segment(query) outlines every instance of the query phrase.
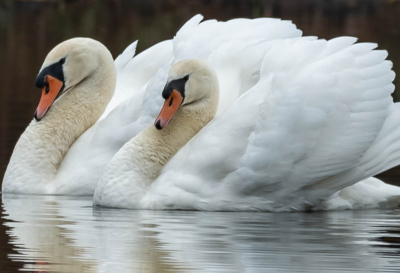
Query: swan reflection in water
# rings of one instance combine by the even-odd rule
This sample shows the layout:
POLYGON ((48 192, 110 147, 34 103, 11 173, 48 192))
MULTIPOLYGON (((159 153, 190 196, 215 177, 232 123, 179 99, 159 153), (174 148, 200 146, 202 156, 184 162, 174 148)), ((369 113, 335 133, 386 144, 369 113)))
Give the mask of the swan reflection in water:
POLYGON ((8 194, 2 196, 3 206, 2 224, 8 228, 9 243, 18 252, 8 254, 8 258, 15 262, 22 262, 22 270, 69 272, 243 272, 247 270, 264 271, 279 271, 296 270, 315 271, 340 269, 362 271, 377 269, 394 270, 400 266, 398 246, 400 212, 396 211, 357 211, 298 213, 224 213, 220 212, 124 210, 93 208, 91 198, 84 199, 75 197, 53 196, 21 196, 8 194))

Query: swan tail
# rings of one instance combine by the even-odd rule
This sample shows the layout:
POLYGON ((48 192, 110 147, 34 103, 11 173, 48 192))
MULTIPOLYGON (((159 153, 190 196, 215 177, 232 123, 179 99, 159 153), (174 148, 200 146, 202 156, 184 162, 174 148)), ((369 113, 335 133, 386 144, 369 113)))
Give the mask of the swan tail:
POLYGON ((398 207, 400 203, 400 187, 387 184, 373 177, 400 164, 400 124, 399 120, 400 114, 400 103, 395 103, 390 106, 389 114, 385 120, 381 130, 371 146, 360 160, 356 167, 337 175, 328 178, 303 188, 306 191, 310 191, 308 196, 318 197, 320 202, 310 202, 314 204, 313 209, 318 210, 349 209, 372 208, 389 208, 398 207), (378 181, 381 183, 374 183, 375 186, 379 184, 379 188, 375 188, 371 186, 371 181, 378 181), (336 192, 332 196, 330 192, 336 192))
POLYGON ((391 106, 389 114, 384 123, 382 128, 372 146, 367 151, 361 160, 359 166, 364 170, 365 174, 364 179, 379 174, 400 164, 400 103, 396 103, 391 106))
POLYGON ((387 184, 376 178, 371 177, 337 192, 330 197, 319 206, 315 207, 314 210, 337 210, 360 209, 377 209, 375 208, 388 209, 400 207, 400 187, 387 184))
POLYGON ((314 208, 314 210, 340 210, 351 209, 396 208, 400 206, 400 187, 384 183, 380 180, 371 176, 379 174, 400 164, 400 124, 399 120, 400 114, 400 103, 396 103, 391 106, 389 115, 388 115, 378 136, 370 148, 362 158, 358 167, 339 176, 335 180, 340 183, 339 180, 347 182, 348 187, 338 191, 323 202, 314 208))

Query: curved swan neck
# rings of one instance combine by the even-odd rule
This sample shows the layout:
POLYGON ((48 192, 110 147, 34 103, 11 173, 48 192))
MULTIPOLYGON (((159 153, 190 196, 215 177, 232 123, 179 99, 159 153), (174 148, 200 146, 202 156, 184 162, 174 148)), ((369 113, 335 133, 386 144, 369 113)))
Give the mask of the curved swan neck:
POLYGON ((171 121, 165 128, 160 131, 152 124, 122 147, 109 164, 106 171, 100 180, 94 196, 94 204, 116 207, 121 206, 118 202, 122 196, 129 196, 126 200, 131 204, 122 204, 126 207, 139 208, 147 206, 141 206, 141 202, 147 202, 142 199, 148 191, 151 184, 159 175, 165 164, 194 136, 215 116, 218 104, 218 84, 215 84, 215 89, 211 91, 210 95, 200 100, 184 106, 177 110, 171 121), (112 187, 112 194, 104 198, 103 194, 112 187))
MULTIPOLYGON (((20 192, 26 187, 25 193, 43 193, 43 189, 40 185, 46 185, 53 180, 66 153, 78 137, 96 122, 105 109, 107 104, 111 98, 115 88, 116 74, 114 65, 111 58, 111 62, 104 62, 102 66, 92 74, 87 77, 60 97, 53 105, 45 117, 40 121, 33 120, 22 134, 15 147, 3 181, 3 190, 7 192, 20 192), (34 192, 36 188, 39 192, 34 192)), ((52 193, 50 188, 48 193, 52 193)))
POLYGON ((143 169, 144 165, 151 165, 152 170, 151 175, 146 175, 146 180, 153 181, 159 174, 164 165, 194 136, 209 122, 212 120, 215 115, 218 102, 218 92, 213 92, 214 95, 182 107, 178 109, 171 121, 164 129, 158 130, 152 125, 150 126, 135 138, 134 137, 133 141, 141 151, 136 151, 134 158, 138 161, 135 165, 135 169, 143 169), (152 154, 150 162, 146 160, 152 154), (143 142, 147 143, 143 150, 143 142))
POLYGON ((164 164, 174 155, 194 136, 206 125, 214 118, 216 111, 216 107, 218 103, 218 97, 214 98, 208 97, 200 101, 181 107, 175 114, 168 126, 161 130, 156 130, 153 125, 144 132, 144 136, 148 139, 152 139, 156 146, 155 146, 164 156, 165 161, 164 164))

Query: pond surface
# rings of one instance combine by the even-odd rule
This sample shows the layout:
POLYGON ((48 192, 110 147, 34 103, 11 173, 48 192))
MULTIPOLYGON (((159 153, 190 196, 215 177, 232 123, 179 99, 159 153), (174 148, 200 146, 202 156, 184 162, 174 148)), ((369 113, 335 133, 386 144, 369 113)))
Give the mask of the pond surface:
POLYGON ((136 211, 96 208, 92 207, 91 198, 50 196, 32 196, 2 195, 0 251, 0 272, 9 272, 17 270, 40 272, 344 272, 397 272, 400 267, 400 210, 345 211, 308 213, 237 213, 178 211, 136 211))

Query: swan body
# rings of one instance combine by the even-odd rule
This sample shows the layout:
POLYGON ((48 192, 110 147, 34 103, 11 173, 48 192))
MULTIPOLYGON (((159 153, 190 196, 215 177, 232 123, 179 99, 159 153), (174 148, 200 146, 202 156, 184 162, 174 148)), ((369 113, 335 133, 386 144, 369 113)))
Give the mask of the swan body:
MULTIPOLYGON (((254 43, 244 47, 232 45, 240 53, 227 59, 215 60, 216 55, 209 57, 210 67, 214 67, 219 81, 219 99, 225 102, 224 96, 234 96, 232 105, 219 104, 216 117, 187 142, 174 136, 184 132, 188 126, 184 123, 185 116, 178 111, 169 124, 174 132, 140 135, 127 142, 113 158, 97 186, 94 196, 94 205, 135 209, 170 209, 248 211, 297 211, 315 209, 395 207, 400 204, 399 188, 387 185, 370 177, 400 164, 400 124, 397 120, 400 114, 400 104, 394 104, 391 95, 394 89, 392 82, 395 76, 391 62, 386 60, 387 51, 374 50, 377 44, 365 43, 355 44, 356 38, 342 37, 328 41, 316 40, 315 36, 254 43), (238 88, 231 93, 225 88, 243 87, 242 74, 253 77, 244 88, 238 88), (163 151, 162 146, 181 141, 180 145, 174 144, 175 155, 163 151), (161 168, 153 162, 161 159, 167 163, 161 168), (140 173, 141 169, 150 170, 153 165, 156 171, 140 173), (222 77, 236 70, 239 72, 231 77, 222 77), (374 187, 379 189, 379 194, 374 198, 374 187), (265 51, 247 49, 254 46, 265 51), (159 153, 147 153, 154 149, 159 153)), ((185 61, 174 64, 184 68, 178 76, 174 76, 177 67, 172 66, 166 88, 175 80, 190 75, 184 87, 184 93, 189 97, 203 87, 202 92, 218 92, 207 87, 207 81, 199 81, 197 75, 192 82, 190 77, 196 74, 189 63, 197 60, 185 61)), ((166 99, 164 90, 165 104, 160 114, 161 119, 170 98, 166 99)), ((181 109, 189 108, 184 99, 181 109)), ((202 114, 215 111, 212 106, 202 114)), ((162 127, 158 121, 160 117, 155 122, 156 128, 162 127)), ((156 131, 151 126, 144 131, 156 131)))
MULTIPOLYGON (((230 47, 245 46, 250 42, 256 43, 288 38, 301 37, 301 32, 291 22, 265 18, 253 20, 245 19, 236 19, 226 22, 212 20, 201 22, 202 16, 197 14, 180 29, 174 39, 161 42, 134 57, 137 42, 132 43, 112 64, 111 55, 105 47, 100 55, 107 58, 107 64, 97 62, 91 46, 94 41, 75 39, 62 43, 47 56, 39 75, 48 67, 66 57, 62 70, 66 80, 65 91, 69 80, 78 82, 82 75, 87 76, 81 86, 77 85, 55 100, 51 107, 40 121, 33 120, 18 142, 11 159, 4 178, 2 190, 6 192, 32 194, 93 195, 97 183, 110 160, 125 143, 142 131, 154 121, 163 102, 159 92, 165 84, 170 66, 180 60, 190 58, 212 59, 222 72, 233 52, 224 55, 224 50, 230 47), (85 73, 79 66, 79 60, 75 61, 71 58, 71 48, 82 56, 86 56, 85 62, 95 64, 92 73, 85 73), (103 96, 92 91, 104 92, 103 96), (55 131, 60 137, 53 137, 55 131), (89 106, 79 108, 83 104, 89 106)), ((255 80, 243 75, 243 86, 255 80)), ((229 100, 230 96, 225 96, 224 108, 234 102, 229 100)), ((260 60, 254 60, 250 65, 254 66, 260 60)), ((241 87, 233 92, 240 92, 241 87)))

